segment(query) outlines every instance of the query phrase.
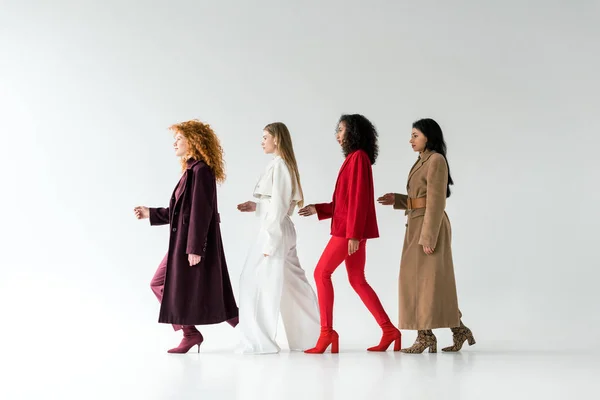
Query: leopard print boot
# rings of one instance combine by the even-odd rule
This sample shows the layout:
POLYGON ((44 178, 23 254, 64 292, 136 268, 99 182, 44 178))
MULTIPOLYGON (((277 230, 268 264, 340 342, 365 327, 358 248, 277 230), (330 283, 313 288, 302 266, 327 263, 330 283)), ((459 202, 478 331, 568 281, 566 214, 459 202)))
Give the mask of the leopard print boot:
POLYGON ((437 353, 437 339, 431 330, 419 330, 417 337, 414 343, 411 347, 400 350, 404 353, 417 354, 422 353, 425 349, 429 348, 430 353, 437 353))
POLYGON ((460 326, 455 328, 451 328, 453 335, 453 345, 442 349, 442 351, 447 352, 456 352, 460 351, 465 341, 467 341, 470 347, 476 343, 476 342, 472 333, 470 329, 467 327, 460 320, 460 326))

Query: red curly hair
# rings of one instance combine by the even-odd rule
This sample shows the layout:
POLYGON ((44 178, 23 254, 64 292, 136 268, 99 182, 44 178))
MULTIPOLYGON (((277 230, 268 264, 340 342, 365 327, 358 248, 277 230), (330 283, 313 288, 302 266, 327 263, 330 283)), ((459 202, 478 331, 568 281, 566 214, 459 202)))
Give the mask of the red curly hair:
POLYGON ((182 166, 182 170, 187 169, 187 159, 192 158, 204 161, 212 170, 218 183, 224 182, 226 177, 223 156, 223 151, 219 139, 210 126, 210 125, 196 119, 176 124, 169 127, 175 134, 180 133, 187 139, 189 147, 188 154, 181 159, 182 166))

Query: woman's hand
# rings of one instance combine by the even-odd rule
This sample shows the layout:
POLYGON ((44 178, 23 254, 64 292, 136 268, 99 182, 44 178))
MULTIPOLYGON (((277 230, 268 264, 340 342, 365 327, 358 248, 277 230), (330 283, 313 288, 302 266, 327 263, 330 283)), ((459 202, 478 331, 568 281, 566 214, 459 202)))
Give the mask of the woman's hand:
POLYGON ((393 205, 395 202, 395 197, 394 193, 388 193, 378 198, 377 200, 380 204, 385 205, 393 205))
POLYGON ((434 253, 434 248, 425 246, 423 246, 423 251, 424 249, 425 254, 430 255, 434 253))
POLYGON ((348 255, 352 255, 353 254, 358 250, 359 246, 359 240, 355 239, 349 239, 348 244, 348 255))
POLYGON ((137 219, 144 219, 149 218, 149 208, 144 206, 138 206, 134 208, 134 212, 137 219))
POLYGON ((242 212, 252 212, 256 211, 256 203, 252 201, 248 201, 240 204, 238 204, 237 209, 242 212))
POLYGON ((302 216, 310 216, 317 213, 315 205, 311 204, 301 208, 298 212, 298 214, 302 216))
POLYGON ((201 260, 201 256, 193 254, 188 254, 188 259, 190 266, 194 266, 198 264, 201 260))

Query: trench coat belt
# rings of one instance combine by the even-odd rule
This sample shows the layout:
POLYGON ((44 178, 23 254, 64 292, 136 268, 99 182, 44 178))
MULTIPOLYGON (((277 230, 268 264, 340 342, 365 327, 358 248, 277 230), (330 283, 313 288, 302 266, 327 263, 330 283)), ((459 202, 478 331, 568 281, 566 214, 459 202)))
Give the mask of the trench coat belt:
POLYGON ((426 197, 422 197, 418 198, 407 198, 407 209, 410 210, 414 209, 425 208, 426 206, 426 197))

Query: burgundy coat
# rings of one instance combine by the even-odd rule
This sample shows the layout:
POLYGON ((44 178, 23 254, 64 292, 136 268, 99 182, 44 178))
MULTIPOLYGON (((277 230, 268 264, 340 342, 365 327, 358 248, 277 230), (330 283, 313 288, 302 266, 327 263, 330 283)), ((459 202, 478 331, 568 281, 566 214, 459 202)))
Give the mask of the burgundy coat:
POLYGON ((150 208, 150 225, 170 225, 170 234, 166 275, 163 295, 158 322, 182 325, 199 325, 220 323, 238 316, 238 310, 232 289, 222 242, 217 201, 216 181, 213 171, 204 162, 192 159, 188 161, 188 166, 180 182, 181 188, 174 191, 168 208, 150 208), (188 254, 196 254, 202 257, 200 263, 193 266, 189 265, 188 254))
POLYGON ((375 208, 373 179, 371 162, 365 150, 356 150, 347 156, 339 171, 332 202, 315 204, 317 215, 319 220, 331 218, 331 236, 360 240, 365 239, 379 238, 379 234, 375 208))

